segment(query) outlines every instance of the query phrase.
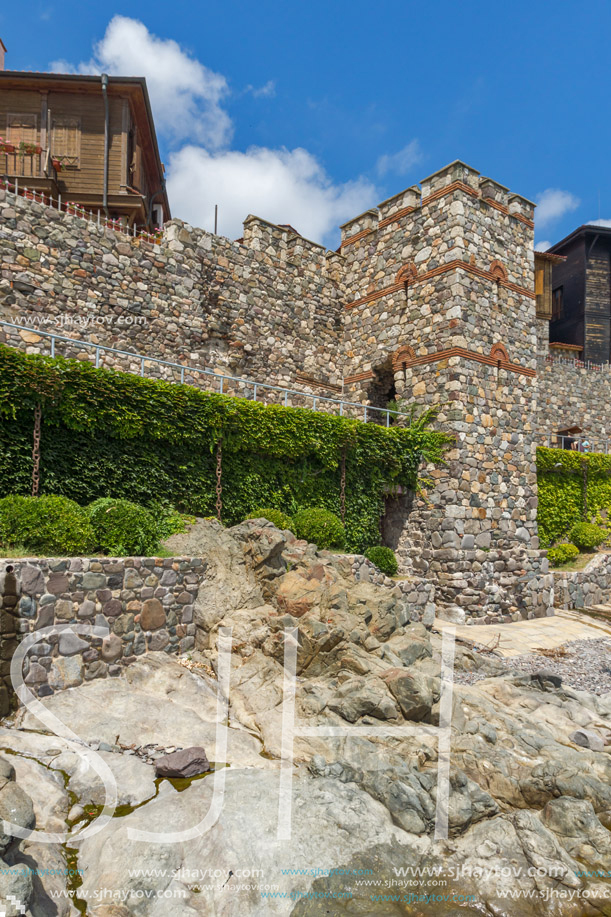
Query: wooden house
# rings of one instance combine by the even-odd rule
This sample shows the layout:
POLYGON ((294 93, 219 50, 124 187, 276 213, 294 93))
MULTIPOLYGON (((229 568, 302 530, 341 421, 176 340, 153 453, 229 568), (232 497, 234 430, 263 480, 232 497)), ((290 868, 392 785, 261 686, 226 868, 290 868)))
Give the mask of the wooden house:
POLYGON ((145 78, 26 72, 0 69, 0 176, 65 203, 71 202, 132 226, 149 230, 161 225, 171 217, 145 78))
POLYGON ((535 282, 536 312, 537 318, 551 321, 552 315, 552 307, 553 297, 552 293, 553 283, 553 265, 565 261, 564 257, 559 255, 548 252, 543 252, 535 251, 535 282))
POLYGON ((550 322, 550 348, 573 350, 573 356, 580 356, 585 361, 605 363, 611 360, 611 228, 589 224, 581 226, 564 239, 551 247, 550 253, 564 256, 563 260, 552 265, 552 312, 550 322))

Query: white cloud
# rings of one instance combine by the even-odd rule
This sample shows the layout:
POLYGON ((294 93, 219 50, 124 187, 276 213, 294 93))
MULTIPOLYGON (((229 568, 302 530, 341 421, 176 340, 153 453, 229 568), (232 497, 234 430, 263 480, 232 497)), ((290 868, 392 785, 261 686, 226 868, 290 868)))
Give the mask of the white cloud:
POLYGON ((305 149, 277 150, 251 146, 246 152, 232 151, 211 153, 200 147, 187 146, 171 155, 168 170, 168 189, 173 213, 190 223, 208 229, 213 229, 214 205, 219 204, 219 233, 234 238, 242 235, 242 224, 247 214, 254 214, 274 223, 289 223, 307 238, 332 244, 332 233, 340 223, 361 212, 376 201, 376 188, 364 179, 338 184, 333 183, 317 159, 305 149))
MULTIPOLYGON (((210 70, 183 50, 175 41, 154 36, 142 22, 116 14, 111 20, 101 41, 94 46, 92 59, 74 66, 62 60, 52 63, 54 71, 144 76, 147 80, 156 126, 171 148, 167 174, 168 192, 173 215, 196 226, 213 230, 214 205, 219 204, 219 232, 230 237, 241 237, 243 220, 250 212, 272 222, 289 223, 305 236, 316 241, 336 244, 337 225, 375 203, 379 195, 373 184, 364 179, 343 183, 334 183, 318 160, 305 149, 273 149, 253 147, 243 151, 228 150, 233 131, 232 121, 222 105, 230 90, 224 76, 210 70)), ((389 159, 389 169, 399 170, 419 151, 415 141, 389 159)), ((258 98, 271 98, 275 93, 275 83, 270 80, 261 87, 250 85, 243 90, 258 98)))
POLYGON ((376 166, 377 172, 381 176, 391 173, 402 175, 406 173, 415 165, 422 161, 423 156, 418 139, 414 139, 396 153, 392 154, 385 154, 379 157, 376 166))
POLYGON ((95 45, 93 57, 74 68, 62 61, 56 61, 51 65, 54 71, 89 73, 105 72, 114 75, 146 77, 156 124, 159 132, 174 141, 189 139, 201 142, 211 149, 221 148, 230 141, 233 129, 230 117, 220 105, 229 92, 225 77, 209 69, 188 54, 173 40, 159 38, 151 33, 143 23, 117 14, 111 20, 101 41, 95 45))
POLYGON ((611 228, 611 219, 597 219, 599 220, 588 221, 588 225, 598 226, 607 228, 611 228))
POLYGON ((549 188, 542 192, 537 199, 537 207, 535 213, 536 224, 540 228, 553 222, 566 214, 575 210, 580 205, 580 200, 571 193, 560 189, 549 188))
POLYGON ((535 244, 534 249, 535 251, 544 252, 550 248, 552 243, 548 240, 543 240, 545 241, 540 241, 535 244))
POLYGON ((269 80, 262 86, 256 87, 251 84, 246 86, 245 91, 251 93, 256 98, 270 98, 276 96, 276 85, 274 80, 269 80))

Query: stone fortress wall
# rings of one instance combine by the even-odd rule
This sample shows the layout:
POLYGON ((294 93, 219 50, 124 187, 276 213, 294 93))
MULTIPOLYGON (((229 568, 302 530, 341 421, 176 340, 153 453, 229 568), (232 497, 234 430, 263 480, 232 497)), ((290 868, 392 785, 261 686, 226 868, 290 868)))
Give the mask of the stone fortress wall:
MULTIPOLYGON (((342 369, 340 362, 342 286, 339 255, 301 238, 291 231, 250 216, 245 223, 243 240, 233 241, 174 221, 167 224, 162 244, 156 245, 96 226, 92 223, 0 190, 0 318, 75 338, 229 374, 299 389, 303 375, 330 386, 330 391, 341 391, 342 369)), ((35 350, 40 348, 35 336, 14 335, 8 342, 35 350)), ((60 351, 66 355, 86 355, 77 347, 60 351)), ((125 369, 125 360, 118 359, 117 366, 125 369)))
MULTIPOLYGON (((31 331, 11 332, 0 326, 0 339, 30 351, 48 352, 48 344, 34 331, 38 320, 42 330, 307 392, 384 407, 392 396, 420 406, 438 405, 440 422, 457 437, 445 467, 430 470, 436 485, 407 512, 407 502, 389 500, 397 551, 405 569, 439 582, 438 601, 456 614, 490 621, 549 612, 550 576, 538 548, 535 449, 537 432, 551 432, 577 422, 605 429, 598 395, 610 376, 546 362, 548 324, 536 317, 534 287, 533 204, 458 161, 344 225, 338 253, 301 238, 291 227, 275 226, 251 215, 244 223, 244 238, 234 242, 174 220, 167 224, 160 244, 141 241, 0 191, 0 318, 31 327, 31 331)), ((93 358, 77 344, 61 350, 66 355, 93 358)), ((116 358, 117 368, 128 369, 129 358, 116 358)), ((139 371, 139 358, 129 368, 139 371)))
POLYGON ((579 361, 552 359, 549 355, 549 326, 547 322, 538 319, 538 353, 536 406, 537 414, 537 430, 545 435, 575 426, 580 427, 596 449, 611 452, 611 365, 601 365, 600 369, 589 368, 579 361))

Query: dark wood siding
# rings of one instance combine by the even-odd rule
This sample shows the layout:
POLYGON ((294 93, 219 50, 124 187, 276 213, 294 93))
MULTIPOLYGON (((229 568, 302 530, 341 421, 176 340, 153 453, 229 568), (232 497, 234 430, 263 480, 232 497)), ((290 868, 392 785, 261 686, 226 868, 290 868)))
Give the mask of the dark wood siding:
POLYGON ((585 300, 585 344, 584 359, 596 362, 608 362, 610 357, 611 331, 611 298, 609 245, 608 240, 598 239, 594 236, 589 244, 589 249, 586 253, 585 300))
POLYGON ((584 313, 585 291, 585 243, 583 237, 573 241, 560 253, 568 258, 564 263, 554 264, 552 272, 552 292, 562 286, 563 312, 560 318, 550 321, 550 342, 561 342, 574 345, 584 346, 584 313))

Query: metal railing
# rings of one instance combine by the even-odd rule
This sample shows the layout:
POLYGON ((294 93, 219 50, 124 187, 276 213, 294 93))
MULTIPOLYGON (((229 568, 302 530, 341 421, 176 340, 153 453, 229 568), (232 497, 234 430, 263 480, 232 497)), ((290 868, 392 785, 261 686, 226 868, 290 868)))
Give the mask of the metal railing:
POLYGON ((569 366, 574 368, 583 369, 594 372, 609 372, 611 369, 611 363, 607 362, 602 363, 598 363, 590 361, 585 361, 568 357, 561 357, 550 354, 548 355, 541 355, 537 357, 537 362, 539 366, 554 365, 569 366))
POLYGON ((579 452, 584 454, 597 453, 609 454, 610 450, 610 441, 607 439, 602 439, 589 436, 584 433, 571 435, 567 434, 551 433, 537 433, 535 435, 538 443, 543 446, 554 449, 567 450, 579 452))
MULTIPOLYGON (((102 367, 104 354, 115 355, 133 362, 120 370, 147 377, 146 369, 152 366, 170 370, 170 376, 152 376, 169 382, 195 385, 206 390, 269 404, 280 404, 286 407, 303 407, 312 411, 324 410, 328 404, 330 411, 342 416, 361 416, 364 422, 375 421, 389 427, 392 421, 411 418, 407 413, 283 387, 217 372, 210 369, 169 361, 84 340, 41 330, 37 325, 21 325, 0 319, 0 327, 36 335, 49 340, 49 354, 52 358, 58 355, 58 345, 71 345, 78 350, 84 348, 92 352, 91 358, 97 368, 102 367)), ((538 432, 530 434, 538 444, 550 448, 570 450, 586 454, 592 452, 610 454, 611 440, 588 436, 583 433, 573 435, 538 432)))
MULTIPOLYGON (((92 351, 92 361, 96 367, 102 367, 104 355, 111 354, 126 358, 138 367, 137 374, 144 377, 148 374, 144 371, 152 366, 167 368, 173 377, 159 376, 154 377, 178 384, 193 384, 206 390, 287 407, 302 407, 315 411, 323 409, 341 416, 357 416, 365 422, 378 422, 390 428, 392 421, 411 417, 406 413, 282 387, 216 372, 210 369, 183 364, 66 336, 40 330, 36 325, 25 326, 0 319, 0 327, 12 329, 17 332, 26 332, 49 340, 49 355, 54 358, 58 353, 58 345, 72 344, 78 350, 85 348, 92 351)), ((136 370, 129 366, 121 370, 135 374, 136 370)))
MULTIPOLYGON (((146 241, 152 244, 159 244, 163 236, 163 228, 152 231, 144 229, 138 229, 135 222, 130 229, 120 218, 108 218, 99 210, 88 209, 77 202, 71 201, 62 201, 61 192, 54 198, 51 193, 46 194, 38 189, 28 188, 26 182, 28 178, 41 177, 31 175, 20 181, 19 176, 14 176, 14 182, 6 178, 0 178, 0 189, 19 198, 56 209, 60 212, 83 219, 91 225, 121 233, 128 239, 137 239, 146 241)), ((56 177, 55 168, 50 166, 51 175, 56 177)))

